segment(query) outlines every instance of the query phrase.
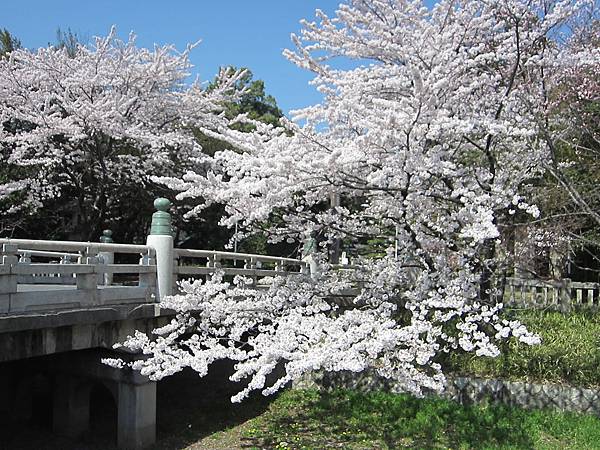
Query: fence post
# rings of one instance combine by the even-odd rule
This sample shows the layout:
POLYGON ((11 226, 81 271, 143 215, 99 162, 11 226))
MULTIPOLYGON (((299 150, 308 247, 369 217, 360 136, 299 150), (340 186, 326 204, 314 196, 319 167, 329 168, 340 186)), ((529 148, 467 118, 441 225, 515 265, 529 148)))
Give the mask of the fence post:
MULTIPOLYGON (((98 256, 100 261, 103 265, 109 265, 114 264, 114 252, 99 252, 98 256)), ((113 274, 105 272, 98 274, 98 283, 105 285, 111 285, 113 281, 113 274)), ((98 240, 102 243, 113 243, 112 232, 109 228, 105 230, 103 230, 102 235, 98 240)))
POLYGON ((10 295, 17 293, 17 283, 18 285, 17 275, 12 274, 12 267, 18 264, 18 258, 17 254, 18 248, 16 245, 8 244, 2 244, 0 247, 0 313, 5 313, 9 312, 10 306, 10 295))
POLYGON ((31 257, 29 252, 23 251, 19 257, 19 261, 18 259, 19 264, 31 264, 31 257))
POLYGON ((153 248, 156 252, 157 300, 162 300, 165 296, 172 295, 173 291, 173 240, 171 224, 171 216, 167 211, 171 206, 171 202, 167 199, 163 198, 159 198, 154 201, 154 207, 158 210, 153 214, 150 233, 147 239, 147 245, 153 248))
POLYGON ((258 278, 255 272, 254 271, 257 269, 256 264, 256 259, 253 257, 248 258, 244 260, 244 269, 252 270, 254 273, 250 276, 250 277, 252 281, 252 286, 256 286, 258 278))
POLYGON ((560 293, 560 309, 562 313, 570 312, 572 306, 571 303, 571 279, 567 278, 561 280, 560 293))

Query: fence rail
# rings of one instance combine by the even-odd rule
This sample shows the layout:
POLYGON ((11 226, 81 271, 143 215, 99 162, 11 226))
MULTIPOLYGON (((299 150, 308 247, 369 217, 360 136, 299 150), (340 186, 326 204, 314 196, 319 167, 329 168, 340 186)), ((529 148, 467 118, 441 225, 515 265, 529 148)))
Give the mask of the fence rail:
POLYGON ((82 252, 88 254, 97 254, 101 252, 106 252, 130 254, 146 254, 150 256, 155 256, 155 250, 151 247, 147 245, 131 244, 103 243, 70 241, 36 240, 0 238, 0 245, 7 244, 17 246, 23 251, 41 251, 64 252, 82 252))
POLYGON ((148 246, 123 244, 62 241, 8 239, 0 239, 0 314, 20 314, 35 311, 88 308, 107 305, 134 304, 154 302, 156 266, 151 263, 155 253, 154 249, 148 246), (140 256, 141 264, 114 264, 114 253, 135 254, 140 256), (112 279, 115 273, 126 273, 136 277, 134 285, 115 284, 112 279), (34 263, 32 257, 37 258, 34 263))

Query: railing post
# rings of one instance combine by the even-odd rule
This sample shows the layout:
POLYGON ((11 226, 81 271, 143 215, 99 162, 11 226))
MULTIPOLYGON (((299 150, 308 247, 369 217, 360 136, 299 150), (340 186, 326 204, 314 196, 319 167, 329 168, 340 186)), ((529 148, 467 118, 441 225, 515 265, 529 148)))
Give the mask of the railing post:
MULTIPOLYGON (((252 257, 249 258, 251 259, 245 259, 244 262, 244 269, 249 269, 253 271, 257 270, 256 258, 252 257)), ((258 278, 255 272, 249 277, 252 279, 252 286, 256 286, 258 278)))
MULTIPOLYGON (((98 256, 100 260, 103 265, 109 265, 114 264, 114 252, 99 252, 98 256)), ((105 272, 98 274, 98 283, 105 285, 111 285, 113 281, 113 274, 105 272)), ((102 231, 102 236, 98 239, 102 243, 113 243, 112 235, 112 231, 108 229, 102 231)))
MULTIPOLYGON (((76 284, 77 290, 86 291, 88 296, 85 301, 86 304, 93 304, 97 303, 98 276, 95 270, 90 273, 76 273, 76 284)), ((80 252, 79 263, 80 264, 97 266, 99 261, 97 247, 91 246, 80 252)))
POLYGON ((10 306, 10 295, 17 293, 17 275, 12 274, 12 267, 19 263, 17 254, 18 248, 16 245, 8 244, 2 244, 0 247, 0 313, 5 313, 9 312, 10 306))
MULTIPOLYGON (((155 272, 151 273, 145 272, 140 274, 138 284, 141 287, 152 288, 152 295, 157 295, 155 294, 157 283, 157 275, 155 272)), ((156 259, 148 254, 141 254, 139 264, 143 266, 156 266, 156 259)), ((158 301, 158 299, 155 300, 158 301)))
POLYGON ((163 198, 159 198, 154 201, 154 205, 157 210, 153 215, 150 234, 147 238, 147 245, 153 248, 156 252, 157 284, 157 298, 160 302, 165 296, 172 295, 173 291, 173 240, 170 214, 167 212, 171 205, 170 200, 163 198))
POLYGON ((29 252, 23 251, 19 257, 19 259, 18 263, 21 264, 31 264, 31 257, 29 252))
POLYGON ((572 306, 571 303, 571 279, 566 278, 561 280, 560 295, 560 308, 561 312, 565 313, 570 311, 572 306))

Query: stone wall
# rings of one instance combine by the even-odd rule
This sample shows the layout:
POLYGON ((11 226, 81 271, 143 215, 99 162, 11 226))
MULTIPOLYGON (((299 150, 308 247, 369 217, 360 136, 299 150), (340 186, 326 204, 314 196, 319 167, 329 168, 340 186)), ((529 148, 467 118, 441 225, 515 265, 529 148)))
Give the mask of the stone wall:
MULTIPOLYGON (((493 402, 530 409, 549 409, 592 414, 600 416, 600 390, 547 383, 547 384, 464 377, 449 377, 446 390, 440 396, 465 404, 493 402)), ((353 373, 319 374, 294 384, 298 388, 306 388, 310 387, 328 390, 341 387, 359 390, 365 392, 376 390, 397 391, 394 387, 394 383, 368 372, 359 374, 353 373)))
POLYGON ((565 385, 505 381, 505 380, 459 377, 451 380, 443 396, 457 401, 463 404, 478 403, 489 400, 513 406, 517 406, 530 409, 542 409, 546 408, 556 410, 586 413, 600 415, 600 390, 576 387, 565 385))

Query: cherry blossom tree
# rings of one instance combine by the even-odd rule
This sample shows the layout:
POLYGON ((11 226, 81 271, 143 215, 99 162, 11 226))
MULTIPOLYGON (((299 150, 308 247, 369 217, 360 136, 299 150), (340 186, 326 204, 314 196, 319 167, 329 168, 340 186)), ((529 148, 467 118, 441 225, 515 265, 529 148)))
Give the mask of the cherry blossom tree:
POLYGON ((73 41, 70 46, 42 48, 32 51, 17 48, 0 61, 0 158, 6 178, 0 181, 0 207, 3 215, 21 216, 55 208, 63 215, 70 215, 62 225, 72 237, 95 240, 103 227, 127 218, 128 210, 136 213, 133 198, 140 200, 151 193, 150 175, 180 175, 202 163, 202 149, 194 135, 194 130, 214 129, 227 123, 219 113, 225 100, 235 99, 233 87, 242 73, 233 71, 223 72, 209 92, 198 83, 188 84, 191 67, 188 57, 193 45, 180 53, 170 46, 156 46, 151 50, 137 47, 134 34, 126 41, 118 40, 114 28, 108 36, 96 38, 92 45, 86 46, 73 41))
POLYGON ((149 355, 131 366, 157 380, 189 366, 203 375, 213 361, 227 357, 237 362, 232 379, 248 383, 232 400, 239 401, 255 389, 267 394, 308 373, 374 370, 378 375, 394 381, 396 388, 417 394, 444 388, 443 357, 446 352, 464 351, 491 358, 499 354, 498 341, 512 337, 532 345, 540 341, 523 326, 501 316, 501 280, 507 269, 504 236, 517 219, 538 217, 539 209, 526 198, 527 188, 546 173, 553 131, 547 89, 558 68, 577 69, 583 61, 562 44, 567 23, 583 14, 590 3, 569 0, 555 1, 489 0, 476 1, 442 0, 429 9, 419 0, 352 0, 341 5, 333 18, 317 10, 316 22, 304 21, 301 35, 292 37, 297 49, 284 52, 288 60, 316 74, 313 83, 324 96, 323 103, 298 111, 284 130, 257 123, 254 134, 242 134, 231 128, 218 130, 239 150, 215 153, 208 178, 189 172, 184 178, 162 178, 167 185, 181 191, 178 197, 203 199, 195 214, 213 202, 226 205, 225 227, 237 224, 247 233, 266 231, 271 241, 317 241, 317 251, 308 255, 313 274, 274 279, 268 290, 253 290, 242 277, 228 283, 217 273, 211 280, 182 283, 182 294, 164 299, 163 304, 179 313, 173 321, 150 336, 137 333, 124 344, 149 355), (327 263, 327 248, 340 238, 345 245, 393 236, 396 242, 380 255, 357 256, 347 271, 327 263), (357 294, 348 301, 339 298, 350 289, 357 294), (284 375, 273 375, 278 363, 284 366, 284 375), (337 198, 333 208, 328 207, 331 196, 337 198))

